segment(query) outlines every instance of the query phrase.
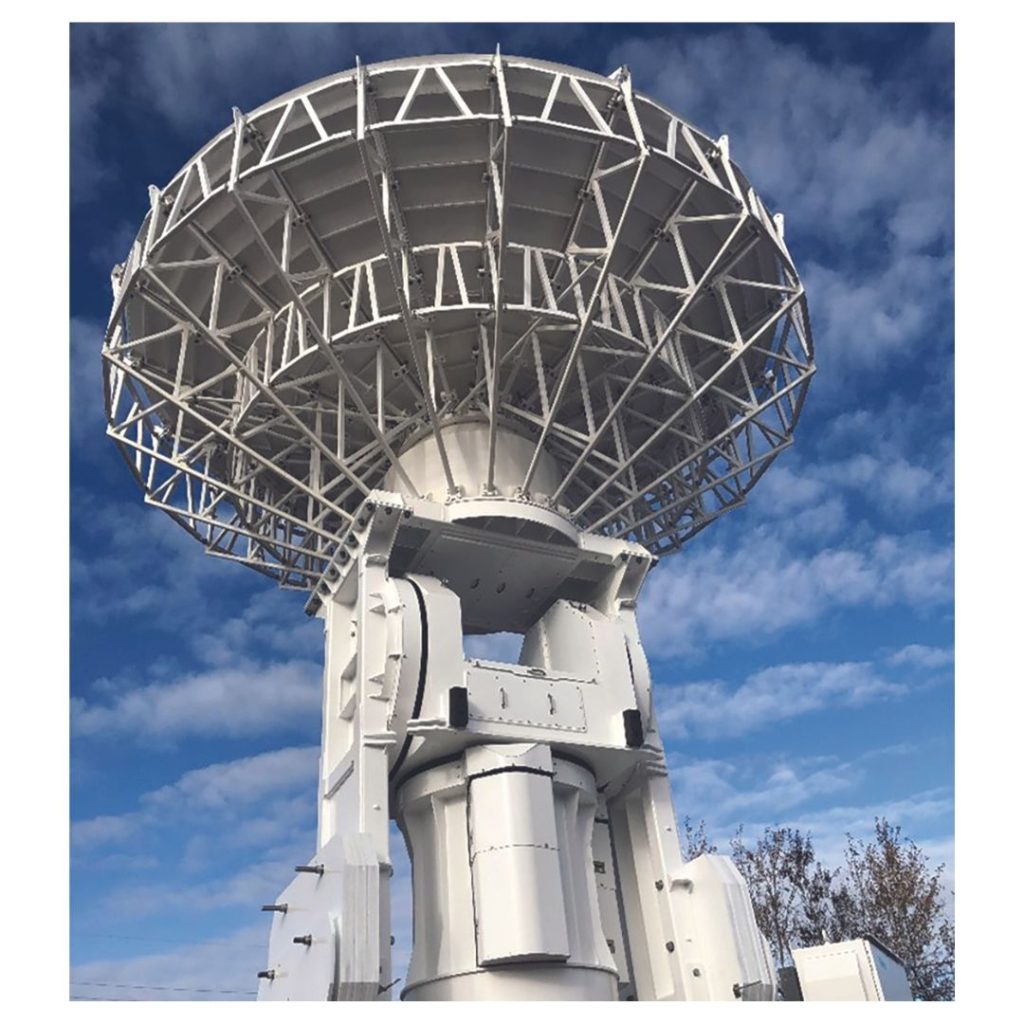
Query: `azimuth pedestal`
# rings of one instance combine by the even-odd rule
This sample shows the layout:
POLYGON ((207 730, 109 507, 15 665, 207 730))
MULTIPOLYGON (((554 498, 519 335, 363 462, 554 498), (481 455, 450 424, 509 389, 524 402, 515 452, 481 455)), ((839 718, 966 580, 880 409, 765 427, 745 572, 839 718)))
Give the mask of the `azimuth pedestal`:
MULTIPOLYGON (((362 903, 377 901, 379 922, 388 916, 387 818, 396 818, 407 840, 414 876, 414 949, 402 997, 412 999, 770 998, 773 976, 741 879, 683 863, 635 612, 636 599, 653 558, 639 546, 579 532, 549 507, 499 494, 438 502, 375 491, 310 605, 326 622, 324 726, 318 863, 330 871, 342 836, 368 845, 380 866, 362 903), (505 627, 524 632, 520 665, 465 658, 462 636, 505 627)), ((387 994, 390 947, 382 927, 379 947, 351 940, 352 931, 365 937, 366 920, 337 912, 338 900, 324 887, 322 920, 333 920, 337 998, 366 998, 370 978, 387 994)), ((314 936, 307 956, 274 958, 261 992, 276 998, 322 998, 329 987, 314 936)), ((356 870, 343 850, 340 872, 356 870)))
POLYGON ((588 1000, 617 998, 618 974, 601 926, 591 848, 597 795, 593 774, 586 768, 551 754, 550 748, 536 743, 476 746, 454 761, 419 773, 404 783, 398 794, 397 817, 409 847, 413 868, 415 937, 414 952, 402 995, 404 999, 588 1000))

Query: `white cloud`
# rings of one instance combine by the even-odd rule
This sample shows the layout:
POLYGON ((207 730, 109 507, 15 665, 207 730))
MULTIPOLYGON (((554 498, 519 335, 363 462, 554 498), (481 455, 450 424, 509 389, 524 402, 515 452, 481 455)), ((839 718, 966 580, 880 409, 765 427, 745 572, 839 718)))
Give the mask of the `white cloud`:
POLYGON ((102 899, 104 913, 120 918, 138 918, 168 913, 192 916, 229 908, 248 908, 256 912, 261 905, 272 902, 294 877, 294 866, 306 862, 314 851, 314 841, 312 835, 290 842, 259 861, 246 863, 243 859, 239 869, 219 877, 214 869, 225 866, 223 855, 217 862, 201 864, 206 870, 202 879, 192 884, 185 884, 181 882, 129 883, 114 887, 102 899))
POLYGON ((842 663, 813 662, 773 666, 754 673, 735 689, 720 681, 696 682, 679 685, 662 685, 655 696, 659 727, 665 738, 682 737, 694 734, 709 738, 733 737, 745 734, 777 722, 828 708, 862 706, 870 702, 905 695, 908 686, 882 678, 870 664, 862 662, 842 663))
POLYGON ((174 782, 142 794, 135 809, 119 815, 104 815, 72 822, 71 837, 74 848, 83 851, 130 840, 144 829, 149 833, 167 829, 181 830, 185 826, 213 830, 220 844, 246 845, 267 844, 281 840, 286 826, 309 817, 315 798, 319 747, 309 746, 283 748, 187 771, 174 782), (235 820, 229 833, 222 828, 227 819, 235 820))
POLYGON ((289 791, 304 784, 314 788, 319 748, 310 746, 284 748, 228 762, 213 764, 187 772, 172 784, 144 794, 140 801, 155 810, 170 807, 200 809, 231 809, 242 803, 259 803, 273 795, 289 791))
POLYGON ((323 624, 321 620, 306 616, 296 595, 257 582, 259 588, 237 613, 198 631, 192 643, 192 650, 204 664, 219 666, 234 664, 248 652, 257 649, 286 656, 305 658, 320 658, 323 650, 323 624))
MULTIPOLYGON (((140 623, 147 629, 174 633, 177 642, 165 649, 171 661, 146 665, 146 681, 181 673, 183 658, 210 667, 251 669, 257 656, 281 655, 284 662, 301 665, 322 660, 322 623, 303 614, 303 595, 277 589, 245 567, 208 555, 200 543, 165 515, 141 503, 104 501, 93 492, 77 489, 72 492, 73 542, 71 561, 72 617, 76 627, 83 630, 111 624, 140 623)), ((116 692, 139 684, 139 673, 126 666, 122 676, 93 683, 96 692, 116 692)))
POLYGON ((71 842, 74 847, 92 847, 125 841, 135 833, 140 822, 140 817, 136 812, 119 815, 104 815, 71 823, 71 842))
POLYGON ((205 593, 224 594, 232 584, 249 577, 249 572, 240 567, 206 555, 201 545, 168 517, 139 503, 105 501, 89 490, 72 490, 73 543, 71 556, 72 616, 87 626, 135 616, 143 617, 151 627, 175 630, 187 624, 207 622, 210 602, 205 593))
MULTIPOLYGON (((927 511, 939 505, 953 505, 952 461, 943 457, 931 465, 912 464, 901 455, 883 454, 879 456, 863 455, 858 457, 860 478, 850 482, 859 484, 865 496, 879 508, 894 516, 903 517, 927 511)), ((833 475, 842 473, 846 466, 841 462, 827 467, 833 475)))
MULTIPOLYGON (((317 77, 354 67, 356 53, 385 49, 394 54, 456 51, 451 30, 443 24, 423 25, 265 24, 174 24, 74 26, 71 104, 73 197, 77 203, 97 199, 100 187, 119 183, 101 156, 100 132, 104 110, 143 103, 148 116, 156 116, 183 141, 182 162, 212 135, 231 124, 231 106, 255 106, 317 77), (260 75, 253 77, 252 67, 260 67, 260 75)), ((140 223, 146 208, 145 182, 130 182, 138 194, 140 223)), ((179 168, 166 166, 162 186, 179 168)), ((490 34, 485 30, 479 34, 491 46, 490 34)))
POLYGON ((702 818, 718 832, 734 830, 750 814, 780 814, 810 801, 854 788, 864 779, 863 769, 854 764, 841 762, 836 758, 740 757, 729 761, 671 759, 673 785, 679 815, 702 818))
MULTIPOLYGON (((103 104, 108 101, 112 83, 109 71, 96 64, 88 68, 75 68, 73 63, 69 98, 71 137, 71 199, 75 204, 93 199, 107 171, 105 161, 101 155, 98 136, 103 104)), ((72 26, 76 34, 82 31, 82 26, 72 26)))
POLYGON ((835 496, 816 505, 799 511, 779 523, 779 536, 792 537, 805 544, 815 542, 824 543, 838 538, 844 531, 848 523, 848 513, 846 503, 841 497, 835 496))
POLYGON ((129 999, 163 1001, 220 1000, 232 1001, 255 997, 257 971, 265 967, 268 930, 265 925, 241 928, 225 936, 161 952, 119 959, 95 959, 73 965, 71 971, 71 999, 129 999))
POLYGON ((94 680, 87 696, 80 691, 72 700, 72 730, 77 737, 132 736, 166 741, 201 735, 256 736, 281 728, 313 730, 319 713, 322 669, 322 624, 303 615, 301 596, 260 584, 252 574, 206 554, 200 545, 169 519, 142 505, 106 503, 86 491, 72 494, 77 537, 72 556, 72 613, 77 628, 84 631, 111 623, 142 623, 144 628, 174 633, 176 640, 141 670, 126 662, 114 676, 94 680), (235 601, 239 610, 233 615, 225 612, 235 601))
POLYGON ((836 609, 863 606, 884 607, 903 603, 920 606, 940 603, 952 597, 952 549, 917 536, 879 537, 861 547, 836 547, 805 553, 791 551, 769 527, 759 527, 732 544, 719 543, 658 567, 646 587, 640 605, 642 634, 650 656, 663 659, 694 651, 710 642, 735 638, 760 639, 818 619, 836 609))
POLYGON ((888 536, 878 539, 873 546, 874 557, 886 566, 881 575, 881 590, 876 603, 884 605, 903 602, 911 606, 925 606, 943 603, 952 597, 953 563, 953 547, 933 547, 914 544, 913 539, 888 536))
MULTIPOLYGON (((937 838, 942 842, 950 838, 947 831, 953 808, 953 797, 948 790, 935 788, 898 798, 866 804, 841 804, 788 816, 781 823, 811 833, 818 856, 827 864, 838 865, 842 860, 848 833, 856 838, 871 839, 876 818, 886 818, 892 823, 901 826, 906 836, 921 843, 935 843, 936 837, 927 835, 934 829, 942 830, 937 838)), ((752 835, 777 822, 776 818, 767 817, 749 824, 745 831, 752 835)))
POLYGON ((104 438, 105 423, 101 355, 103 328, 91 319, 80 317, 71 317, 69 329, 70 434, 77 455, 81 457, 83 447, 98 447, 100 443, 112 444, 104 438))
POLYGON ((748 500, 751 515, 761 521, 770 521, 775 538, 790 540, 803 545, 822 544, 839 537, 848 528, 849 516, 846 495, 823 479, 816 466, 810 466, 791 459, 785 464, 773 466, 757 486, 748 500))
POLYGON ((887 660, 890 664, 926 668, 940 668, 953 663, 953 648, 940 648, 915 643, 906 646, 890 655, 887 660))
MULTIPOLYGON (((641 87, 712 135, 729 134, 732 154, 760 193, 780 205, 786 216, 790 245, 806 285, 821 370, 814 390, 818 397, 843 395, 850 387, 849 375, 948 337, 952 294, 953 119, 922 111, 920 97, 849 62, 817 60, 799 44, 779 42, 766 29, 750 27, 664 39, 625 40, 612 54, 614 63, 629 63, 641 87), (801 258, 801 249, 814 245, 814 258, 801 258)), ((928 81, 952 81, 952 60, 947 56, 927 69, 928 81)))
MULTIPOLYGON (((908 352, 927 339, 931 330, 949 326, 949 322, 936 319, 943 299, 950 300, 953 265, 952 255, 933 256, 920 254, 895 256, 877 272, 866 274, 841 265, 829 266, 807 260, 797 266, 807 290, 811 320, 818 345, 819 378, 824 378, 832 391, 848 387, 847 374, 858 372, 869 373, 894 355, 908 352)), ((952 353, 943 346, 932 357, 938 359, 952 359, 952 353)))
POLYGON ((746 839, 753 842, 767 827, 780 825, 795 828, 811 835, 818 858, 829 867, 842 865, 848 835, 867 841, 872 837, 876 818, 885 818, 897 826, 927 854, 933 868, 945 863, 944 877, 948 888, 952 888, 952 837, 949 833, 953 796, 946 788, 935 788, 900 796, 867 801, 861 794, 872 784, 872 774, 880 770, 874 765, 881 759, 891 773, 892 760, 914 752, 899 744, 889 748, 869 750, 846 762, 834 757, 791 757, 775 754, 736 755, 728 760, 714 759, 688 760, 680 755, 670 757, 675 805, 679 816, 705 822, 709 836, 722 852, 728 852, 729 842, 741 826, 746 839))
POLYGON ((504 632, 485 635, 469 636, 464 637, 464 651, 467 658, 494 661, 509 664, 517 664, 524 638, 519 634, 504 632))
POLYGON ((79 736, 175 739, 187 736, 258 736, 284 728, 313 727, 320 710, 321 666, 309 660, 293 660, 266 665, 251 662, 188 674, 169 683, 152 683, 121 692, 107 703, 80 698, 72 698, 72 732, 79 736))
POLYGON ((711 34, 697 34, 669 39, 625 40, 613 55, 614 62, 628 62, 643 87, 711 133, 729 132, 735 156, 761 191, 786 199, 786 209, 819 231, 859 233, 874 226, 864 221, 882 212, 888 226, 898 215, 900 224, 913 223, 919 244, 951 236, 952 126, 947 121, 922 114, 916 97, 906 99, 899 86, 888 85, 853 63, 817 61, 799 45, 777 41, 763 28, 738 28, 711 34))
POLYGON ((89 258, 102 273, 109 273, 115 265, 124 262, 129 255, 134 241, 139 231, 141 220, 137 222, 124 220, 114 226, 98 240, 88 252, 89 258))
POLYGON ((829 421, 824 437, 819 436, 816 453, 808 458, 809 445, 787 453, 782 464, 773 466, 751 495, 750 505, 760 519, 772 519, 777 533, 806 542, 825 540, 836 535, 849 519, 851 498, 864 503, 873 512, 906 528, 909 521, 941 507, 953 507, 953 451, 948 432, 933 425, 924 440, 910 434, 922 433, 922 423, 894 424, 891 410, 869 412, 848 413, 829 421))
POLYGON ((810 474, 795 472, 791 465, 782 465, 776 464, 757 485, 756 496, 759 509, 774 517, 781 517, 822 503, 830 493, 828 485, 823 481, 810 474))

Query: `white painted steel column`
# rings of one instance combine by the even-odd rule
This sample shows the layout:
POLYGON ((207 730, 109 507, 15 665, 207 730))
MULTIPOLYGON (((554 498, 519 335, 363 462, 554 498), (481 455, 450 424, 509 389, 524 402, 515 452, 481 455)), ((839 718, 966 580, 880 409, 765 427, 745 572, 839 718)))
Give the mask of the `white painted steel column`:
POLYGON ((398 819, 409 846, 414 882, 414 950, 402 998, 412 1000, 615 1000, 618 976, 601 924, 591 845, 598 794, 590 771, 554 755, 546 745, 523 743, 472 747, 461 758, 418 774, 403 785, 398 796, 398 819))

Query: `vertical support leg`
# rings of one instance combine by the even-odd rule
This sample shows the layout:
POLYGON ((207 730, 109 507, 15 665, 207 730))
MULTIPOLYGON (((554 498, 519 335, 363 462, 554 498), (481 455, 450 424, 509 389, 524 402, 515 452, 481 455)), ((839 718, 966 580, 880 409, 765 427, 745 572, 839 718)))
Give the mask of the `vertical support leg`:
POLYGON ((683 863, 667 777, 646 774, 641 782, 609 803, 609 817, 625 930, 627 934, 635 998, 642 1001, 689 998, 682 969, 683 951, 680 947, 669 899, 669 890, 673 880, 682 876, 683 863))
POLYGON ((729 857, 705 854, 689 862, 683 862, 668 779, 663 770, 647 770, 639 783, 609 802, 609 814, 622 911, 636 1000, 770 1000, 774 998, 775 978, 754 914, 746 884, 729 857))
POLYGON ((338 586, 326 590, 318 608, 325 627, 325 658, 317 840, 317 852, 277 901, 270 942, 270 965, 261 975, 260 999, 289 1000, 363 1000, 391 998, 390 891, 391 866, 389 848, 389 753, 397 741, 391 729, 392 696, 419 669, 419 615, 405 615, 407 593, 387 576, 387 559, 401 508, 368 502, 357 524, 362 529, 345 548, 345 570, 337 575, 338 586), (405 629, 407 621, 416 624, 411 633, 405 629))

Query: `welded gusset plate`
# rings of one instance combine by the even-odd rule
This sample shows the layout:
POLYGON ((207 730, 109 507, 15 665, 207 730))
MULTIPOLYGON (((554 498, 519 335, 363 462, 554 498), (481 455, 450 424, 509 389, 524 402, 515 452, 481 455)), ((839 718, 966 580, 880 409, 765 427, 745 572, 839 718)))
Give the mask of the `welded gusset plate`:
MULTIPOLYGON (((635 540, 655 553, 673 549, 742 498, 793 433, 814 364, 803 289, 782 237, 781 218, 770 215, 730 156, 726 137, 714 141, 652 100, 634 93, 625 68, 608 77, 534 60, 469 55, 398 61, 356 69, 309 85, 243 115, 195 156, 165 189, 151 188, 149 210, 125 262, 113 274, 115 300, 104 349, 109 427, 148 495, 217 554, 236 559, 300 588, 311 586, 366 493, 380 486, 405 445, 454 417, 485 420, 491 437, 509 428, 536 446, 520 490, 567 513, 580 528, 635 540), (557 460, 559 484, 548 495, 533 486, 543 450, 557 460)), ((482 489, 493 481, 493 454, 482 489)))

